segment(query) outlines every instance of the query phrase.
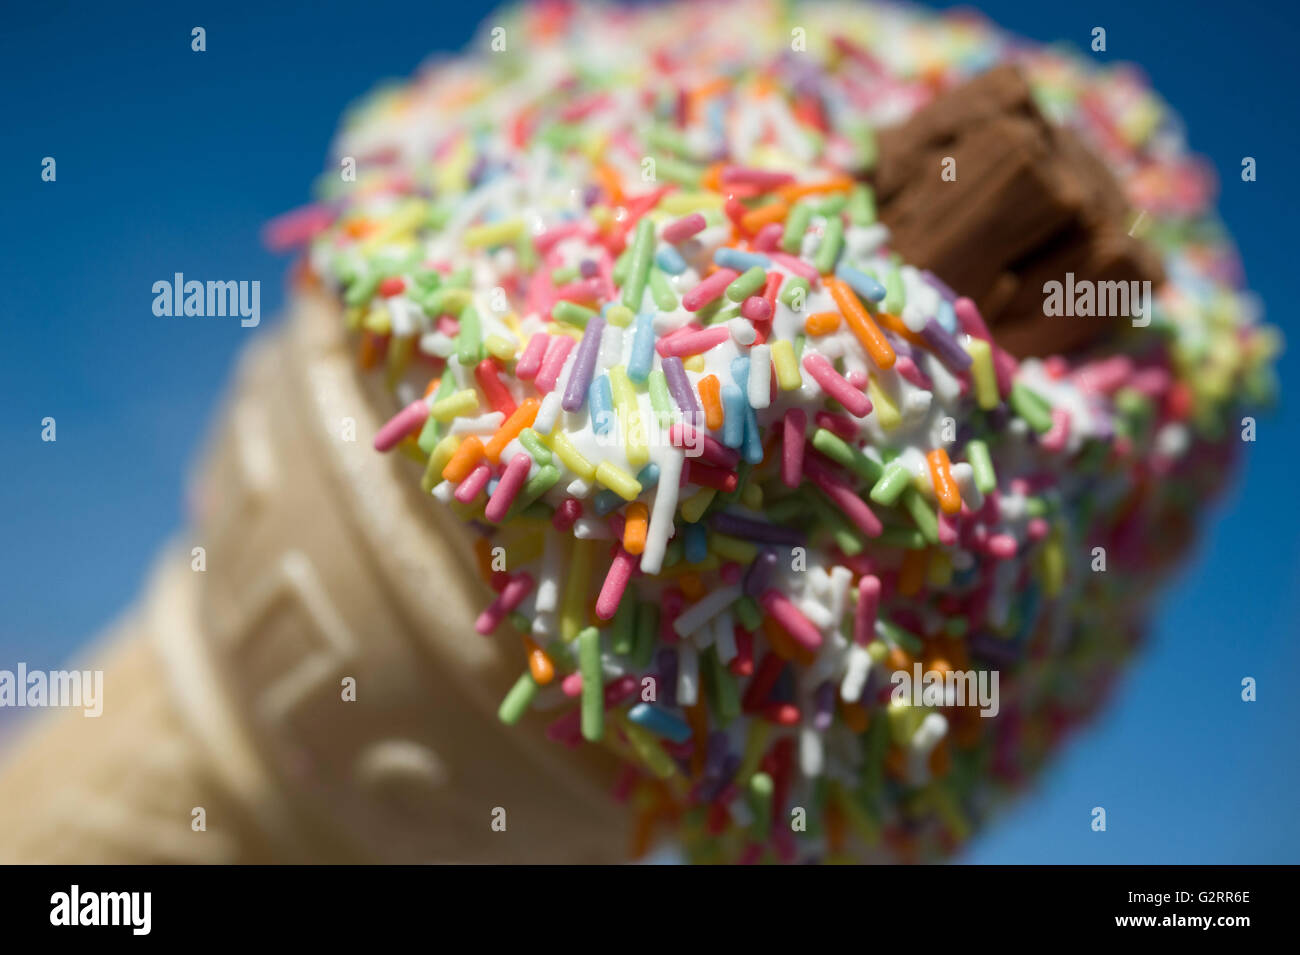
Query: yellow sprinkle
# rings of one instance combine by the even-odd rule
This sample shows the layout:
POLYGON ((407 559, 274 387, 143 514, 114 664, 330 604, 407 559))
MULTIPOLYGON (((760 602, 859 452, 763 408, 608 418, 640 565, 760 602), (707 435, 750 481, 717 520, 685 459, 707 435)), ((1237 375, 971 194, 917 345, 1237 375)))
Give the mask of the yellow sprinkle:
POLYGON ((637 754, 654 775, 662 779, 668 779, 674 776, 678 770, 672 760, 650 733, 641 727, 626 720, 616 709, 613 719, 615 720, 637 754))
POLYGON ((425 492, 431 491, 434 486, 439 483, 441 474, 460 443, 458 436, 447 434, 433 447, 421 486, 425 492))
POLYGON ((887 431, 896 428, 901 422, 901 417, 898 407, 890 395, 879 384, 875 375, 870 374, 868 384, 868 394, 873 404, 878 423, 882 429, 887 431))
POLYGON ((763 495, 760 485, 748 482, 742 490, 740 496, 740 500, 742 504, 752 510, 758 511, 762 509, 763 495))
POLYGON ((517 238, 525 226, 521 219, 513 219, 476 226, 465 230, 462 239, 462 244, 467 248, 471 249, 504 244, 517 238))
POLYGON ((609 374, 613 402, 619 418, 624 440, 625 455, 630 467, 639 472, 649 461, 649 453, 635 389, 627 375, 625 367, 620 365, 610 369, 609 374))
POLYGON ((791 391, 800 388, 802 384, 802 379, 792 342, 787 339, 783 339, 772 343, 770 354, 776 372, 779 389, 783 391, 791 391))
POLYGON ((680 509, 683 519, 691 524, 699 521, 716 494, 716 490, 712 488, 700 488, 696 493, 680 503, 680 509))
POLYGON ((725 560, 733 561, 744 564, 751 564, 756 558, 760 549, 755 543, 723 534, 715 533, 710 535, 709 542, 711 550, 725 560))
POLYGON ((544 440, 559 457, 564 465, 581 479, 585 481, 592 481, 596 476, 596 467, 589 462, 576 448, 565 433, 561 431, 555 431, 544 440))
POLYGON ((706 369, 705 357, 700 354, 691 356, 683 360, 683 365, 686 370, 698 373, 703 373, 706 369))
POLYGON ((477 409, 479 404, 477 393, 472 389, 465 389, 456 392, 436 402, 431 406, 430 415, 436 420, 442 422, 449 421, 459 416, 467 414, 477 409))
POLYGON ((630 326, 635 316, 631 309, 621 304, 611 305, 606 311, 605 316, 608 323, 613 326, 623 328, 630 326))
POLYGON ((591 573, 591 565, 595 541, 574 538, 559 619, 561 638, 567 642, 572 641, 587 624, 588 614, 588 596, 591 573))
POLYGON ((641 492, 643 486, 624 470, 611 462, 606 461, 598 465, 595 470, 595 478, 597 482, 613 491, 625 500, 633 502, 641 492))
POLYGON ((375 334, 381 335, 388 334, 391 330, 391 320, 387 308, 377 304, 366 313, 362 323, 365 329, 375 334))
POLYGON ((428 217, 428 205, 420 200, 409 200, 388 218, 378 230, 358 245, 361 252, 367 253, 398 240, 411 240, 413 232, 426 222, 428 217))
POLYGON ((938 548, 931 549, 929 564, 927 571, 927 580, 931 587, 941 589, 947 587, 951 581, 953 569, 951 559, 946 551, 938 548))
POLYGON ((345 318, 346 326, 349 331, 357 331, 361 329, 366 313, 365 306, 353 306, 348 308, 345 313, 345 318))
POLYGON ((502 361, 507 361, 514 357, 517 351, 517 344, 503 335, 491 334, 486 337, 484 343, 489 354, 502 361))
POLYGON ((708 209, 719 209, 725 204, 725 197, 720 194, 711 192, 674 192, 666 195, 661 199, 658 206, 662 211, 675 216, 708 209))
POLYGON ((1000 402, 996 374, 992 359, 992 354, 989 342, 969 336, 965 346, 972 359, 971 372, 975 387, 977 402, 981 409, 988 410, 996 407, 1000 402))
POLYGON ((1050 599, 1056 597, 1060 592, 1064 584, 1065 566, 1061 544, 1061 538, 1059 532, 1053 534, 1048 538, 1042 551, 1041 560, 1041 569, 1043 580, 1044 596, 1050 599))

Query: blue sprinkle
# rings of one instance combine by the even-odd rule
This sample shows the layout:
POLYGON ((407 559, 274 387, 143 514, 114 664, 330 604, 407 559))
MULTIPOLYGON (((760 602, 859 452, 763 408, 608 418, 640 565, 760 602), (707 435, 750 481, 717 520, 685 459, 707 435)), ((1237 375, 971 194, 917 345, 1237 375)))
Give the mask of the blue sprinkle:
POLYGON ((937 316, 937 320, 940 326, 946 331, 951 334, 956 334, 957 330, 957 322, 954 310, 950 302, 942 299, 937 316))
POLYGON ((745 460, 752 464, 760 463, 763 459, 763 448, 755 411, 746 400, 743 404, 744 424, 744 442, 743 456, 745 460))
POLYGON ((640 313, 636 319, 633 341, 627 367, 627 373, 630 380, 639 383, 645 383, 652 368, 655 351, 655 337, 652 314, 640 313))
POLYGON ((757 253, 748 252, 725 246, 717 249, 714 254, 714 262, 721 267, 733 269, 742 273, 755 266, 766 269, 771 266, 771 261, 767 256, 757 253))
POLYGON ((612 427, 616 419, 613 411, 612 398, 612 389, 608 376, 603 374, 593 380, 589 388, 588 396, 589 408, 594 431, 598 435, 606 434, 612 427))
POLYGON ((724 410, 723 445, 732 448, 740 448, 744 442, 745 428, 745 411, 752 413, 744 392, 734 384, 728 383, 721 388, 721 398, 724 410))
POLYGON ((707 534, 703 526, 699 523, 686 523, 683 532, 685 557, 688 563, 697 564, 705 560, 708 555, 708 549, 707 534))
POLYGON ((593 508, 597 516, 605 516, 615 511, 625 502, 618 494, 609 490, 602 490, 593 495, 593 508))
POLYGON ((679 744, 686 742, 692 735, 692 730, 686 721, 667 710, 645 703, 639 703, 628 711, 627 718, 637 725, 659 736, 679 744))
POLYGON ((638 474, 636 478, 644 490, 656 486, 659 478, 660 472, 659 466, 652 462, 645 465, 638 474))
POLYGON ((886 297, 886 290, 876 279, 865 273, 841 262, 836 268, 836 275, 860 296, 865 299, 877 303, 886 297))
POLYGON ((730 365, 730 369, 733 379, 738 386, 743 390, 747 390, 750 371, 750 360, 748 355, 740 355, 733 359, 730 365))
POLYGON ((656 255, 656 263, 661 270, 672 275, 678 275, 686 270, 687 264, 678 251, 671 245, 665 244, 656 255))

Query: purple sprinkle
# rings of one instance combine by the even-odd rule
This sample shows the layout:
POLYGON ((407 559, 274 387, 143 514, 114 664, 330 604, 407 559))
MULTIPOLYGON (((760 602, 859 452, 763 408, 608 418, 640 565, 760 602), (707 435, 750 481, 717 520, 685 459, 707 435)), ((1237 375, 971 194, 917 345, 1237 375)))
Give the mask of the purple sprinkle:
POLYGON ((585 279, 595 278, 599 273, 599 266, 593 259, 583 259, 580 263, 579 269, 581 276, 585 279))
POLYGON ((711 524, 716 530, 729 535, 761 543, 794 546, 802 545, 806 537, 800 531, 724 512, 720 512, 712 517, 711 524))
POLYGON ((771 547, 764 547, 748 570, 743 583, 744 593, 748 596, 756 598, 767 589, 778 563, 779 559, 777 551, 771 547))
POLYGON ((924 281, 940 293, 943 298, 950 303, 954 301, 957 297, 954 291, 945 283, 929 270, 923 270, 920 275, 924 281))
POLYGON ((659 650, 656 656, 658 675, 660 704, 667 706, 676 706, 676 692, 678 677, 678 662, 677 651, 668 646, 659 650))
POLYGON ((574 412, 582 408, 590 387, 605 325, 605 319, 598 315, 589 320, 582 339, 577 348, 571 373, 560 405, 565 411, 574 412))
POLYGON ((931 318, 926 323, 921 332, 922 336, 942 363, 955 374, 962 374, 972 365, 972 357, 957 342, 935 319, 931 318))
POLYGON ((703 413, 685 371, 681 358, 674 356, 662 360, 662 368, 670 394, 682 412, 687 423, 694 425, 703 421, 703 413))
POLYGON ((708 736, 705 769, 706 776, 711 779, 718 779, 723 773, 729 752, 729 738, 727 733, 720 731, 715 731, 708 736))
POLYGON ((996 664, 1007 666, 1019 661, 1020 653, 1016 645, 983 632, 977 632, 970 637, 968 643, 970 650, 976 655, 996 664))
POLYGON ((829 729, 833 721, 833 716, 835 701, 835 688, 831 681, 825 681, 817 687, 814 697, 814 712, 813 727, 820 732, 824 732, 829 729))

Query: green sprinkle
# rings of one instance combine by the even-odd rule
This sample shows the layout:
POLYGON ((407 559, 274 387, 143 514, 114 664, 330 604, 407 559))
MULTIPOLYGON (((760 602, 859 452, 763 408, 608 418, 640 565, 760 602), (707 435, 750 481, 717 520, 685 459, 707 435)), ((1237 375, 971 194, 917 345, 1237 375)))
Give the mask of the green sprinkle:
POLYGON ((887 274, 885 282, 886 296, 882 304, 886 312, 896 315, 900 315, 905 305, 905 297, 901 273, 897 265, 893 265, 887 274))
POLYGON ((517 723, 531 704, 539 690, 539 686, 533 679, 530 673, 525 672, 520 677, 502 701, 498 711, 498 716, 502 723, 509 725, 517 723))
POLYGON ((808 501, 817 513, 821 522, 831 533, 836 543, 847 555, 852 556, 862 552, 864 545, 862 539, 850 526, 839 509, 825 499, 821 492, 817 491, 808 496, 808 501))
POLYGON ((874 484, 880 480, 884 470, 882 466, 859 450, 852 447, 828 429, 820 428, 814 433, 812 442, 815 449, 850 470, 863 479, 874 484))
POLYGON ((535 430, 530 427, 523 430, 519 436, 520 443, 533 459, 540 465, 549 465, 552 460, 552 454, 549 448, 543 443, 535 430))
POLYGON ((655 157, 655 172, 656 176, 678 184, 694 188, 698 186, 703 176, 704 170, 699 166, 667 156, 655 157))
POLYGON ((625 328, 630 326, 635 317, 634 312, 621 304, 611 304, 605 311, 605 317, 610 325, 621 328, 625 328))
POLYGON ((352 306, 365 305, 374 295, 377 287, 383 276, 377 272, 366 276, 360 277, 350 285, 344 295, 344 301, 346 305, 352 306))
POLYGON ((576 266, 566 266, 554 269, 551 273, 551 279, 554 285, 562 285, 570 283, 577 279, 580 273, 576 266))
POLYGON ((812 203, 805 201, 801 201, 796 203, 787 217, 785 228, 781 242, 781 248, 786 252, 792 255, 798 255, 801 250, 803 238, 809 227, 813 213, 812 203))
POLYGON ((616 259, 611 273, 613 281, 620 286, 624 284, 631 264, 631 257, 632 249, 629 245, 616 259))
POLYGON ((582 679, 581 708, 581 730, 583 737, 589 741, 598 741, 603 737, 604 723, 604 684, 601 663, 600 632, 594 627, 587 627, 577 635, 579 650, 579 668, 582 679))
POLYGON ((757 772, 750 778, 748 800, 754 819, 751 828, 752 838, 759 843, 766 842, 769 837, 772 818, 772 806, 774 790, 774 784, 771 776, 764 772, 757 772))
POLYGON ((673 407, 664 373, 661 369, 656 369, 648 376, 648 390, 652 408, 662 425, 670 424, 674 416, 673 407))
POLYGON ((847 209, 851 224, 859 226, 867 226, 875 223, 877 217, 874 193, 868 185, 858 185, 852 191, 847 209))
POLYGON ((1052 425, 1051 406, 1041 395, 1021 383, 1017 382, 1012 385, 1010 396, 1010 403, 1013 409, 1037 432, 1041 434, 1051 429, 1052 425))
POLYGON ((741 302, 761 289, 766 281, 766 272, 761 266, 755 265, 750 268, 728 285, 725 292, 727 298, 734 302, 741 302))
POLYGON ((916 655, 923 650, 923 643, 919 638, 884 617, 877 617, 876 630, 889 642, 902 648, 910 654, 916 655))
POLYGON ((631 653, 635 642, 635 623, 637 608, 635 599, 629 592, 625 592, 617 608, 611 623, 610 635, 612 652, 620 656, 626 656, 631 653))
POLYGON ((902 504, 911 516, 926 541, 931 544, 938 544, 938 520, 933 508, 914 486, 909 486, 903 493, 902 504))
POLYGON ((655 245, 653 224, 648 216, 644 216, 638 221, 633 240, 630 267, 627 281, 623 287, 622 304, 634 311, 640 311, 655 245))
POLYGON ((527 480, 501 523, 506 523, 525 511, 535 503, 545 493, 559 481, 560 470, 553 464, 546 464, 539 467, 527 480))
POLYGON ((966 447, 967 458, 972 468, 976 486, 982 494, 988 494, 997 487, 997 481, 988 446, 983 440, 970 440, 966 447))
MULTIPOLYGON (((441 438, 441 423, 431 414, 426 420, 418 440, 418 444, 422 452, 427 455, 432 454, 434 447, 441 438)), ((450 395, 455 387, 454 378, 450 373, 444 373, 441 377, 439 383, 432 396, 435 403, 450 395)))
POLYGON ((632 664, 639 669, 649 666, 653 656, 659 629, 659 607, 651 602, 644 602, 636 606, 635 629, 635 649, 632 655, 632 664))
POLYGON ((712 679, 717 714, 720 723, 725 726, 740 715, 741 710, 739 690, 735 678, 721 662, 715 646, 705 653, 712 679))
POLYGON ((885 527, 880 534, 873 541, 881 547, 909 550, 921 550, 927 546, 925 538, 921 531, 914 528, 896 527, 885 527))
POLYGON ((447 278, 444 284, 450 288, 465 290, 469 289, 472 283, 472 269, 468 266, 463 266, 453 271, 447 278))
POLYGON ((819 273, 827 274, 832 272, 839 257, 843 246, 843 220, 836 214, 826 220, 822 240, 816 251, 813 262, 819 273))
POLYGON ((753 598, 746 595, 739 598, 733 603, 732 608, 737 618, 745 629, 749 631, 757 631, 762 624, 763 614, 758 604, 753 598))
POLYGON ((482 340, 481 321, 476 309, 471 305, 467 305, 461 310, 457 340, 457 356, 462 367, 471 367, 484 359, 485 353, 482 340))
POLYGON ((566 322, 584 329, 592 318, 597 317, 597 313, 591 309, 566 300, 559 300, 552 307, 552 315, 555 320, 566 322))
POLYGON ((894 504, 905 489, 909 487, 912 479, 911 472, 904 466, 897 462, 891 462, 884 467, 880 477, 870 491, 870 499, 876 503, 887 506, 894 504))
POLYGON ((778 297, 781 303, 796 311, 802 311, 807 300, 810 285, 806 279, 796 276, 789 279, 784 283, 778 297), (795 301, 796 295, 799 300, 798 307, 796 307, 795 301))
POLYGON ((660 269, 652 267, 649 273, 649 282, 650 290, 656 306, 661 311, 673 311, 678 307, 679 301, 667 278, 660 269))

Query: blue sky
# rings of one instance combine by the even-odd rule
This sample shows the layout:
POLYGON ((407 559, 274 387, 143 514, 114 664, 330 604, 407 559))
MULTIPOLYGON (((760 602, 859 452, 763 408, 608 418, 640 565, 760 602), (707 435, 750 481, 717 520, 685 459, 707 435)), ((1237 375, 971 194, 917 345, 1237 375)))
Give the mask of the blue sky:
MULTIPOLYGON (((181 525, 184 480, 240 347, 267 327, 281 302, 285 262, 260 248, 257 231, 266 219, 306 200, 342 107, 382 78, 406 75, 431 51, 463 46, 487 6, 371 3, 24 5, 7 10, 0 50, 10 128, 1 157, 4 343, 0 350, 0 492, 0 667, 57 665, 132 601, 158 545, 181 525), (176 271, 262 281, 263 329, 242 329, 237 320, 171 322, 151 315, 151 283, 176 271), (208 52, 190 52, 190 28, 207 28, 208 52), (57 183, 39 181, 43 156, 58 159, 57 183), (40 442, 40 421, 57 418, 58 443, 40 442)), ((1300 702, 1286 680, 1300 672, 1300 556, 1292 442, 1299 434, 1296 357, 1288 354, 1281 363, 1282 404, 1265 419, 1236 482, 1208 520, 1196 554, 1165 594, 1149 644, 1104 717, 1074 741, 1051 773, 980 838, 964 858, 977 862, 1300 862, 1295 732, 1300 702), (1240 679, 1249 674, 1259 682, 1259 702, 1239 703, 1240 679), (1108 832, 1090 832, 1089 810, 1107 807, 1108 832)), ((1110 58, 1136 61, 1186 120, 1192 145, 1210 159, 1223 180, 1221 208, 1271 320, 1300 340, 1294 308, 1294 211, 1300 203, 1292 161, 1300 152, 1292 111, 1280 104, 1296 85, 1297 11, 1292 5, 1230 7, 1210 2, 1103 2, 1085 4, 981 3, 990 17, 1031 38, 1086 44, 1094 26, 1106 27, 1110 58), (1236 171, 1247 154, 1258 159, 1258 182, 1242 184, 1236 171)))

